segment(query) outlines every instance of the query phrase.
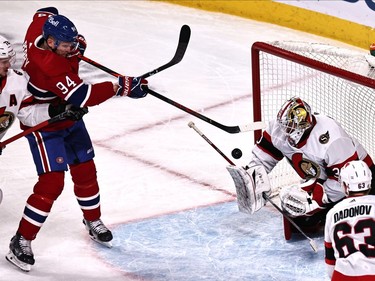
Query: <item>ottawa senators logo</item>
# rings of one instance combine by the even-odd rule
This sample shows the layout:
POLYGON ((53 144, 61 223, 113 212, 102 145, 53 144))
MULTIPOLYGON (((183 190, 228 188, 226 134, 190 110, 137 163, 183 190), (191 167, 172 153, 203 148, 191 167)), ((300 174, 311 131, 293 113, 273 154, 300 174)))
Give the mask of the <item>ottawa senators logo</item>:
POLYGON ((299 163, 299 167, 303 172, 305 175, 307 179, 314 178, 318 178, 320 174, 320 169, 319 165, 307 159, 302 159, 299 163))
POLYGON ((330 138, 329 132, 328 131, 324 134, 323 134, 319 137, 319 141, 321 144, 325 144, 328 143, 328 142, 330 138))
POLYGON ((5 111, 5 107, 1 108, 0 109, 0 133, 2 133, 6 131, 13 123, 15 119, 15 117, 13 113, 11 112, 5 111))

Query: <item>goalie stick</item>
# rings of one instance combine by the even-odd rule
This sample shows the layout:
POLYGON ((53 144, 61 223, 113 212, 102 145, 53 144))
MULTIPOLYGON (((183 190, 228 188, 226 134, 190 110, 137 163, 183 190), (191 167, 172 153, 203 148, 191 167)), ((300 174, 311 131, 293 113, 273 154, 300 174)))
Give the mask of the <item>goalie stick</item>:
MULTIPOLYGON (((289 221, 304 237, 309 240, 309 243, 312 249, 315 253, 318 252, 318 248, 314 240, 307 235, 280 207, 276 205, 268 195, 264 192, 263 191, 262 196, 265 200, 269 202, 289 221)), ((211 142, 213 141, 210 140, 197 128, 193 122, 189 122, 188 125, 191 129, 192 128, 204 139, 225 159, 229 164, 235 166, 235 165, 218 147, 211 142)))
POLYGON ((288 214, 287 214, 276 204, 273 201, 267 194, 263 192, 262 195, 265 200, 269 202, 286 218, 307 240, 308 238, 311 247, 315 253, 318 252, 318 247, 313 239, 308 236, 294 221, 290 218, 288 214))
MULTIPOLYGON (((139 78, 147 78, 174 65, 179 63, 183 58, 187 48, 190 39, 191 31, 189 26, 184 24, 181 28, 179 38, 178 44, 174 57, 167 63, 157 68, 138 77, 139 78)), ((77 56, 84 61, 110 74, 117 77, 121 74, 119 74, 104 66, 82 55, 77 56)))

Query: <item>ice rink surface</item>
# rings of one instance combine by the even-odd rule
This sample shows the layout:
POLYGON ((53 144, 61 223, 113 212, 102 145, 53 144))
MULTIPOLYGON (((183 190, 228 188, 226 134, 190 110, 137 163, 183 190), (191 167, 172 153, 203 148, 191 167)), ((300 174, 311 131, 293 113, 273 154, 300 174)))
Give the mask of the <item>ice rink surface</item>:
MULTIPOLYGON (((286 242, 283 237, 280 214, 268 205, 253 216, 239 213, 236 205, 234 184, 226 168, 227 162, 194 131, 186 125, 192 120, 228 157, 234 148, 240 148, 244 155, 240 160, 231 159, 238 165, 248 164, 253 141, 253 133, 228 134, 150 95, 143 99, 113 98, 94 108, 84 118, 94 144, 101 195, 102 219, 114 231, 113 249, 102 248, 91 241, 81 221, 82 215, 75 198, 69 173, 67 173, 64 192, 56 202, 49 217, 32 245, 36 261, 30 273, 24 273, 0 258, 0 280, 9 281, 67 280, 71 281, 118 280, 228 280, 326 280, 322 236, 314 237, 320 249, 316 255, 311 251, 308 241, 302 237, 286 242)), ((292 40, 330 43, 341 47, 341 43, 276 26, 218 13, 211 13, 168 4, 142 1, 1 1, 1 33, 11 40, 18 52, 18 66, 21 61, 21 42, 34 13, 39 7, 54 6, 75 23, 79 32, 86 37, 88 44, 86 56, 118 72, 132 76, 140 75, 168 62, 174 54, 181 25, 188 24, 192 32, 190 43, 181 63, 148 79, 150 88, 225 125, 242 125, 252 122, 252 109, 250 49, 254 41, 292 40)), ((0 207, 0 254, 5 256, 10 239, 16 231, 26 200, 31 193, 37 178, 26 138, 8 145, 1 157, 1 186, 5 197, 0 207)), ((108 74, 82 63, 82 77, 91 82, 113 80, 108 74)), ((5 139, 19 132, 18 126, 13 126, 5 139)))

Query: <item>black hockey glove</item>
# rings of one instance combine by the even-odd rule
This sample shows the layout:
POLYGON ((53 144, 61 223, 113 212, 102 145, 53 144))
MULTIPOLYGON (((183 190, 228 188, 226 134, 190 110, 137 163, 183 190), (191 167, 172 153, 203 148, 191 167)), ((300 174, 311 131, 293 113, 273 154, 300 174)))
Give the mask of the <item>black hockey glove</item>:
POLYGON ((84 115, 88 113, 88 108, 86 107, 80 108, 73 105, 67 104, 50 104, 48 109, 49 115, 51 118, 56 116, 62 113, 65 113, 64 116, 66 119, 74 121, 78 121, 82 119, 84 115))

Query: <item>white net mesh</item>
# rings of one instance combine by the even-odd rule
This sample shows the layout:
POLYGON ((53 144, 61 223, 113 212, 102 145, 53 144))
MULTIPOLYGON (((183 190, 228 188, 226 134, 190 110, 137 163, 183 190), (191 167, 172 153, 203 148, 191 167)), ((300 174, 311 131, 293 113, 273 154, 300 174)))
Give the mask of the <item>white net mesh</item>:
MULTIPOLYGON (((375 89, 339 77, 334 74, 329 74, 304 65, 305 61, 296 62, 273 55, 261 50, 259 54, 260 74, 260 93, 262 121, 267 121, 276 118, 277 113, 284 102, 294 96, 298 96, 305 100, 311 107, 312 111, 327 115, 339 121, 348 133, 360 141, 373 158, 375 154, 373 143, 375 131, 373 119, 375 109, 373 105, 375 94, 375 89)), ((336 47, 322 44, 289 41, 287 42, 275 42, 267 43, 277 48, 281 48, 317 61, 352 72, 354 77, 358 74, 363 77, 371 78, 375 77, 375 71, 366 60, 366 53, 336 47)), ((271 184, 276 189, 299 181, 299 178, 284 159, 270 175, 271 184)), ((254 102, 254 111, 259 110, 259 106, 254 102)))

